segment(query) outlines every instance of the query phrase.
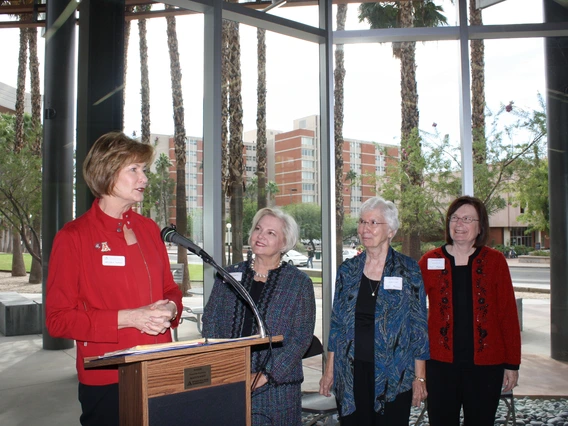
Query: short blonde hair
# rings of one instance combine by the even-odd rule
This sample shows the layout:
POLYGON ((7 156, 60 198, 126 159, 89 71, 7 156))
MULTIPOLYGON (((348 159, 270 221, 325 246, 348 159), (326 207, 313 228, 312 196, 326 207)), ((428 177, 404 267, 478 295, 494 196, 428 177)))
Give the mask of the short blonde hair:
POLYGON ((143 163, 148 166, 152 164, 154 156, 154 148, 150 145, 144 144, 133 139, 120 132, 110 132, 99 137, 90 150, 85 159, 83 165, 83 176, 87 185, 96 198, 100 198, 104 195, 112 195, 113 190, 120 171, 124 166, 134 163, 143 163))
POLYGON ((299 238, 299 231, 298 226, 293 217, 279 209, 271 208, 262 208, 254 216, 249 234, 248 244, 251 245, 251 236, 259 221, 265 216, 269 215, 279 219, 283 222, 282 231, 284 236, 285 244, 282 253, 283 254, 296 246, 299 238))

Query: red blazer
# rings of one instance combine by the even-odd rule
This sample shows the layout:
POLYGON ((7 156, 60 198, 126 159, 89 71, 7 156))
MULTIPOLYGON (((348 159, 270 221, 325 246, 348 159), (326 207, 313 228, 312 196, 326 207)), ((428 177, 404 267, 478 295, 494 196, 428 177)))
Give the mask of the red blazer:
MULTIPOLYGON (((520 329, 513 286, 508 265, 503 254, 496 250, 484 246, 472 262, 472 274, 474 341, 474 364, 479 365, 492 365, 505 364, 506 369, 518 369, 521 359, 521 348, 520 329)), ((451 263, 440 247, 426 253, 419 262, 429 303, 429 312, 428 321, 431 359, 453 363, 453 311, 451 263), (444 259, 444 269, 433 269, 433 265, 429 265, 428 259, 444 259)))
MULTIPOLYGON (((90 210, 75 220, 66 224, 56 235, 51 252, 46 290, 46 326, 51 336, 76 340, 77 352, 76 362, 79 382, 89 385, 105 385, 119 382, 117 369, 84 369, 83 357, 98 356, 108 352, 144 344, 164 343, 171 341, 171 332, 154 336, 147 335, 134 328, 118 329, 118 311, 147 305, 162 298, 176 302, 178 312, 182 312, 182 294, 171 273, 169 258, 158 227, 155 222, 130 210, 124 214, 122 219, 115 219, 102 212, 96 200, 90 210), (127 246, 122 230, 124 222, 135 232, 138 244, 127 246)), ((178 326, 176 319, 171 326, 178 326)))

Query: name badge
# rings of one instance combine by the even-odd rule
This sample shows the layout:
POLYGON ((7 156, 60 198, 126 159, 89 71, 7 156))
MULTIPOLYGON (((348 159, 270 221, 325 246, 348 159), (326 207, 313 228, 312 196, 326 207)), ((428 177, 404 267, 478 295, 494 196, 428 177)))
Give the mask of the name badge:
POLYGON ((427 266, 428 270, 441 270, 445 269, 445 259, 443 258, 430 258, 429 257, 427 266))
POLYGON ((125 256, 106 255, 102 255, 102 264, 105 266, 125 266, 125 256))
POLYGON ((242 272, 233 272, 229 274, 236 280, 236 281, 241 282, 242 278, 242 272))
POLYGON ((384 280, 384 289, 387 290, 402 290, 402 278, 400 277, 385 277, 384 280))

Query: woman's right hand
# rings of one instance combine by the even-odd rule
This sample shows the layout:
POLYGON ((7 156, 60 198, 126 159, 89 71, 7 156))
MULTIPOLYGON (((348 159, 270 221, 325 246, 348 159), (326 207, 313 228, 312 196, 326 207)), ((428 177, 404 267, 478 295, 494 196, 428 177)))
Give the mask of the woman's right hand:
POLYGON ((170 320, 172 316, 171 311, 171 307, 166 306, 168 302, 167 300, 160 300, 149 305, 140 307, 135 309, 120 310, 118 313, 118 329, 131 327, 136 328, 142 333, 152 335, 156 335, 165 333, 171 325, 170 320))
POLYGON ((331 391, 333 384, 333 376, 334 352, 328 352, 327 362, 325 371, 319 383, 320 387, 319 393, 324 396, 328 397, 332 396, 331 391))

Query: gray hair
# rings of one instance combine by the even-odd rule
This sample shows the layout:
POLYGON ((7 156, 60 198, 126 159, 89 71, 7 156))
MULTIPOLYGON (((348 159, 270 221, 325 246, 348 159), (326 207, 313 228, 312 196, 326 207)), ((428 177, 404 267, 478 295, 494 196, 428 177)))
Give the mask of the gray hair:
POLYGON ((249 234, 248 244, 251 245, 251 236, 259 221, 265 216, 269 215, 277 218, 281 220, 283 224, 282 229, 285 244, 282 250, 282 255, 295 247, 299 239, 299 229, 297 224, 293 217, 279 209, 273 208, 262 208, 254 216, 249 234))
POLYGON ((383 218, 388 225, 391 231, 392 231, 396 234, 397 230, 399 229, 400 223, 398 217, 398 210, 394 203, 390 201, 387 201, 380 197, 376 196, 370 198, 364 202, 361 206, 360 211, 360 216, 364 213, 368 211, 374 210, 378 210, 382 213, 383 218))

